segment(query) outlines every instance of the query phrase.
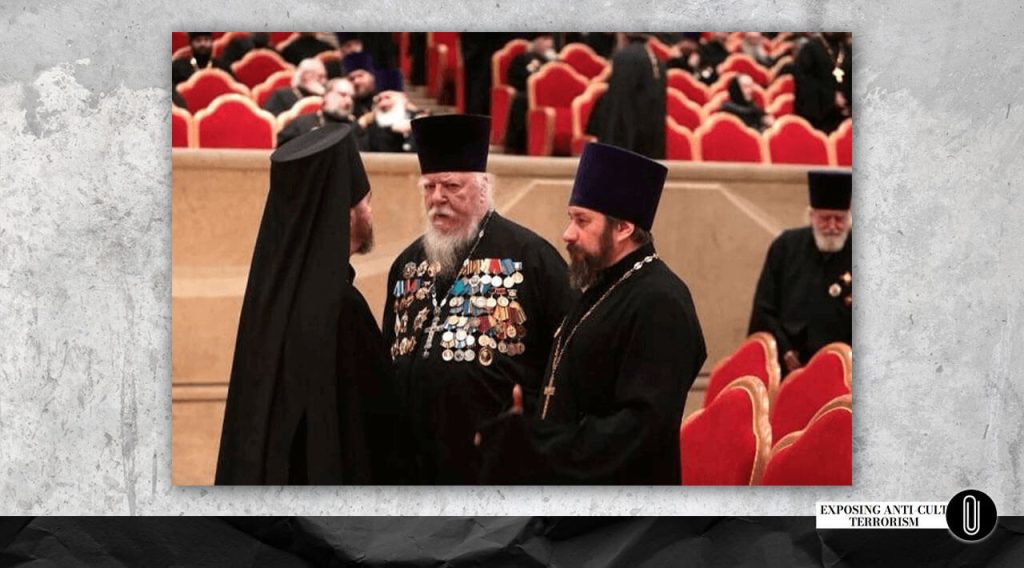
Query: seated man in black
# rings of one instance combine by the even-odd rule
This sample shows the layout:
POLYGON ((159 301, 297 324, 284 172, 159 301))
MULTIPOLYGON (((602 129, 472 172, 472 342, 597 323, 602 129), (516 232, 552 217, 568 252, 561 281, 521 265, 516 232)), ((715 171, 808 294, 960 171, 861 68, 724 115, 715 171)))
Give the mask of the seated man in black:
POLYGON ((275 90, 265 102, 263 108, 276 116, 291 108, 300 99, 309 96, 322 96, 324 92, 324 86, 326 79, 326 71, 323 63, 316 58, 304 59, 295 71, 292 78, 292 85, 275 90))
MULTIPOLYGON (((278 147, 301 135, 331 123, 337 123, 354 124, 356 118, 352 115, 354 90, 351 82, 344 78, 338 78, 329 80, 326 86, 321 109, 315 113, 298 116, 290 122, 278 133, 277 141, 278 147)), ((357 145, 360 150, 365 150, 365 138, 359 128, 352 134, 356 137, 357 145)))
POLYGON ((505 153, 521 154, 525 153, 527 148, 527 122, 528 100, 527 85, 529 77, 536 72, 546 63, 556 58, 553 48, 554 42, 552 33, 536 33, 530 35, 531 44, 530 49, 514 58, 509 64, 507 77, 508 83, 515 90, 515 94, 510 106, 505 142, 505 153))
POLYGON ((172 62, 172 87, 176 87, 180 83, 188 79, 194 73, 199 70, 209 68, 217 68, 230 72, 228 68, 212 57, 213 39, 211 32, 188 32, 191 57, 181 58, 172 62))

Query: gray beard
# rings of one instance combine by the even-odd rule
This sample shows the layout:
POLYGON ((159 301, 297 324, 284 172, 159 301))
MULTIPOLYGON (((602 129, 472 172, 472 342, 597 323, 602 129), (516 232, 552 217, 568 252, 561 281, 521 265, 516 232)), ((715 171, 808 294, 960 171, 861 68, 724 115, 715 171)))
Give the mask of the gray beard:
POLYGON ((819 251, 826 253, 833 253, 841 251, 844 247, 849 234, 849 230, 838 236, 828 236, 820 234, 817 230, 812 229, 815 243, 819 251))
POLYGON ((451 235, 445 235, 437 231, 428 220, 422 241, 426 256, 429 263, 439 265, 439 276, 451 278, 456 274, 468 249, 476 239, 480 221, 473 222, 464 232, 451 235))

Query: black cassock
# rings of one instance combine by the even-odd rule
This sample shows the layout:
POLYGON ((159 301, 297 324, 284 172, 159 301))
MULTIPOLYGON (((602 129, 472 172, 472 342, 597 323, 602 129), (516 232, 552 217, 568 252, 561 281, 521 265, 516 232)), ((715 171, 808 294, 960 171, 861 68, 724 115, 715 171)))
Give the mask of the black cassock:
POLYGON ((612 71, 608 83, 608 89, 595 105, 586 128, 587 132, 596 136, 600 142, 624 148, 653 159, 663 159, 665 154, 666 88, 666 66, 649 51, 643 42, 633 42, 615 54, 612 60, 612 71))
POLYGON ((829 343, 839 341, 851 344, 852 338, 852 231, 848 237, 843 249, 835 253, 823 253, 816 247, 811 227, 786 230, 771 244, 756 290, 748 333, 763 331, 770 333, 776 338, 781 367, 787 369, 781 357, 789 350, 796 350, 800 361, 805 364, 818 350, 829 343))
POLYGON ((800 49, 794 65, 794 113, 805 119, 814 127, 825 132, 832 132, 846 117, 839 108, 835 106, 835 92, 843 92, 848 105, 853 104, 850 98, 852 81, 851 72, 852 59, 846 46, 839 42, 830 42, 826 48, 825 38, 812 37, 800 49), (844 80, 841 85, 833 74, 836 59, 841 51, 844 55, 842 66, 844 80))
MULTIPOLYGON (((563 342, 587 311, 594 309, 568 342, 554 378, 554 389, 546 419, 528 406, 522 415, 506 414, 486 425, 481 431, 485 456, 484 482, 507 484, 679 484, 681 475, 678 435, 687 394, 706 359, 706 346, 689 288, 659 259, 648 262, 620 284, 599 304, 598 300, 625 273, 654 252, 654 245, 645 245, 608 269, 598 282, 586 291, 561 328, 556 341, 563 342)), ((533 406, 543 409, 544 394, 533 406)), ((552 369, 550 361, 545 376, 545 386, 552 369)))
MULTIPOLYGON (((294 162, 272 163, 270 190, 259 230, 240 317, 216 473, 217 485, 342 484, 388 483, 397 475, 396 424, 398 409, 389 364, 378 327, 362 295, 351 285, 355 275, 348 263, 350 195, 368 183, 350 133, 336 146, 294 162)), ((329 125, 308 136, 319 136, 350 127, 329 125)), ((274 153, 285 152, 297 140, 274 153)))
POLYGON ((510 104, 505 141, 505 152, 520 154, 527 152, 527 128, 528 96, 527 87, 529 76, 538 71, 547 61, 545 56, 529 51, 516 56, 509 64, 507 76, 508 83, 516 92, 510 104))
POLYGON ((391 267, 383 325, 385 345, 391 347, 396 377, 406 397, 407 419, 403 429, 410 432, 414 470, 410 482, 424 484, 473 484, 479 481, 480 455, 472 440, 481 422, 492 418, 510 406, 514 384, 520 384, 527 393, 537 396, 554 331, 574 298, 568 283, 567 266, 552 245, 534 233, 492 212, 484 227, 484 233, 455 280, 434 282, 433 270, 428 264, 420 238, 404 251, 391 267), (431 338, 436 308, 430 290, 436 291, 437 327, 431 338), (429 346, 428 357, 424 358, 424 349, 429 346))

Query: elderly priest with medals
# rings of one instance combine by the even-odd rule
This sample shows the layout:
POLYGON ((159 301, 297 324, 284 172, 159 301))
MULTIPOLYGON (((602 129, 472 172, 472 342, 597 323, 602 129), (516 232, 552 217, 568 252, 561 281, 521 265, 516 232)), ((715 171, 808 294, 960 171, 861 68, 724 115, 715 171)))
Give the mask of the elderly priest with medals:
POLYGON ((554 331, 573 301, 565 262, 554 247, 540 236, 495 212, 491 176, 486 173, 490 117, 470 115, 446 115, 415 119, 411 123, 422 174, 420 185, 427 221, 424 234, 398 255, 389 273, 383 328, 399 383, 405 395, 412 446, 413 473, 410 482, 429 484, 475 484, 479 478, 480 456, 472 441, 481 421, 490 419, 510 405, 515 383, 535 396, 539 391, 554 331))
POLYGON ((680 484, 680 454, 678 434, 687 393, 706 359, 705 343, 693 300, 685 283, 659 258, 650 233, 667 173, 665 166, 642 156, 610 145, 588 143, 581 157, 568 208, 569 224, 563 236, 571 258, 571 280, 583 293, 558 330, 545 375, 545 386, 534 412, 518 403, 522 396, 516 388, 512 409, 483 427, 476 440, 486 457, 482 481, 493 483, 622 484, 680 484))
POLYGON ((385 483, 395 481, 398 407, 382 337, 366 301, 353 284, 355 276, 348 256, 367 252, 373 244, 368 182, 349 125, 327 125, 281 146, 271 156, 270 187, 256 243, 241 313, 216 472, 217 485, 352 484, 385 483))

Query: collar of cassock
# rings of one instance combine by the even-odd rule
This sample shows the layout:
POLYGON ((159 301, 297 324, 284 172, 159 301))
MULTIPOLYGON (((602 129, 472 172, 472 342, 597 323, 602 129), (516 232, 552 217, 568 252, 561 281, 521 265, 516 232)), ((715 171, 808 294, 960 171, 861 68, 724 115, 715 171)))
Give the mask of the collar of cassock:
POLYGON ((596 293, 603 293, 607 288, 613 284, 635 264, 650 255, 655 254, 654 243, 648 243, 622 258, 615 264, 603 271, 597 283, 587 290, 587 294, 596 293))

